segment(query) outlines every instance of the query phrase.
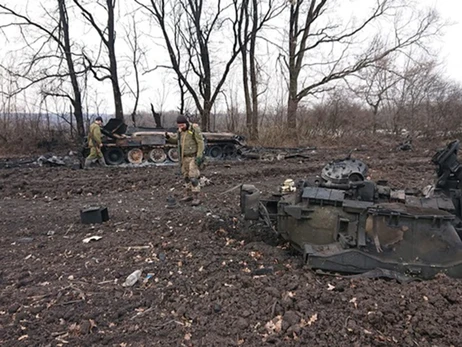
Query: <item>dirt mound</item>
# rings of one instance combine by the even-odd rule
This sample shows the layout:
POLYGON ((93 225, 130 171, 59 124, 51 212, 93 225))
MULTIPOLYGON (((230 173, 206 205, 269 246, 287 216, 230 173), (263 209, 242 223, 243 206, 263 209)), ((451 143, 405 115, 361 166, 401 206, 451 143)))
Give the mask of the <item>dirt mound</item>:
MULTIPOLYGON (((398 284, 394 281, 319 276, 303 266, 301 257, 265 230, 245 227, 239 213, 237 184, 248 182, 262 189, 274 187, 287 178, 298 178, 319 173, 326 161, 346 155, 349 149, 329 148, 317 150, 309 159, 264 162, 256 161, 211 163, 204 173, 211 183, 203 189, 205 203, 197 208, 171 203, 181 195, 182 182, 176 167, 75 170, 64 168, 15 168, 0 170, 0 241, 2 245, 0 279, 0 342, 2 346, 56 346, 60 345, 107 346, 259 346, 263 345, 372 346, 461 346, 462 342, 459 332, 462 321, 462 291, 459 280, 442 277, 430 281, 398 284), (80 224, 79 209, 94 204, 108 206, 110 221, 100 225, 80 224), (141 280, 131 288, 121 286, 128 275, 138 269, 142 270, 141 280), (81 242, 89 236, 101 236, 100 241, 81 242)), ((429 160, 433 150, 430 146, 411 152, 400 152, 390 147, 363 148, 353 154, 368 163, 372 179, 385 178, 394 187, 422 187, 432 182, 434 170, 429 160)))

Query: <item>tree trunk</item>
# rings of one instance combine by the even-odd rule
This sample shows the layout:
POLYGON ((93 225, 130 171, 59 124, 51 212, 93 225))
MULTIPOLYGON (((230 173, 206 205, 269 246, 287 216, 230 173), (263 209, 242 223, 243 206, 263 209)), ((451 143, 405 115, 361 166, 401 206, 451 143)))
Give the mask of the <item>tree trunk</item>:
POLYGON ((180 92, 180 103, 179 112, 180 114, 184 114, 185 110, 185 100, 186 92, 184 84, 179 77, 177 80, 180 92))
POLYGON ((258 27, 258 4, 257 0, 253 0, 253 23, 250 40, 250 49, 249 53, 250 67, 251 93, 252 100, 252 104, 251 129, 251 139, 254 140, 258 139, 258 91, 257 78, 256 57, 255 53, 258 27))
POLYGON ((210 117, 212 104, 206 100, 204 100, 204 105, 203 110, 201 114, 201 129, 204 131, 211 131, 210 126, 211 126, 210 121, 210 117))
POLYGON ((378 105, 374 105, 373 108, 373 135, 375 135, 377 131, 377 126, 378 110, 378 105))
MULTIPOLYGON (((241 51, 242 67, 243 88, 245 104, 246 116, 246 127, 249 133, 250 139, 253 139, 253 133, 252 129, 253 119, 252 106, 250 94, 249 81, 248 53, 247 46, 247 39, 249 24, 249 16, 248 12, 249 8, 249 0, 243 0, 242 5, 243 14, 243 18, 240 24, 241 26, 243 21, 243 26, 240 30, 239 35, 239 43, 241 51)), ((250 60, 252 58, 249 56, 250 60)))
POLYGON ((246 45, 242 47, 242 62, 243 82, 243 86, 245 103, 246 115, 246 126, 249 132, 250 137, 252 140, 252 127, 253 121, 252 116, 253 116, 252 112, 252 108, 249 88, 248 77, 247 54, 247 49, 246 45))
POLYGON ((85 130, 84 126, 82 109, 81 105, 79 106, 74 107, 74 116, 76 120, 76 124, 78 136, 80 140, 83 140, 85 136, 85 130))
POLYGON ((115 118, 123 120, 124 116, 123 112, 122 101, 121 93, 119 85, 117 67, 117 62, 115 50, 115 44, 116 36, 115 38, 114 17, 114 13, 113 0, 107 0, 108 20, 108 49, 110 65, 110 70, 112 86, 115 106, 115 118))
POLYGON ((72 56, 71 49, 69 26, 66 3, 65 0, 58 0, 59 11, 60 15, 60 20, 62 27, 66 62, 68 67, 72 87, 74 95, 73 100, 71 100, 72 104, 74 108, 74 116, 76 120, 77 132, 79 139, 82 140, 85 136, 85 132, 83 119, 82 104, 82 100, 80 88, 75 70, 74 64, 72 56))
POLYGON ((123 121, 124 116, 123 112, 122 99, 119 85, 118 80, 117 65, 115 56, 115 52, 114 51, 111 55, 110 64, 111 76, 113 93, 115 106, 115 117, 118 119, 122 119, 123 121))
POLYGON ((297 126, 297 122, 296 121, 297 117, 297 113, 299 100, 291 95, 289 95, 288 103, 287 116, 287 129, 290 131, 295 131, 297 126))

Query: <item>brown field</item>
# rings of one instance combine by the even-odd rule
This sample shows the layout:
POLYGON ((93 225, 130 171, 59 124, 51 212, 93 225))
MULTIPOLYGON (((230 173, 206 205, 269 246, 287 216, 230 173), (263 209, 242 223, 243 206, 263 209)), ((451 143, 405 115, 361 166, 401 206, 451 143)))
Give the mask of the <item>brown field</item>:
MULTIPOLYGON (((167 208, 167 197, 179 198, 182 182, 176 166, 82 170, 52 168, 20 167, 0 170, 0 332, 0 345, 5 346, 305 346, 462 346, 462 288, 461 281, 442 277, 429 281, 404 284, 382 279, 357 279, 317 275, 304 266, 300 256, 269 234, 263 227, 245 231, 239 211, 238 189, 222 193, 242 183, 252 183, 263 190, 275 188, 287 178, 295 179, 318 173, 326 162, 346 155, 349 149, 336 146, 318 148, 309 158, 266 162, 256 161, 214 162, 203 171, 211 183, 203 189, 204 203, 195 209, 181 203, 175 208, 167 208), (108 206, 110 220, 104 224, 88 225, 80 223, 79 210, 90 203, 108 206), (121 285, 130 273, 138 269, 153 276, 146 282, 125 288, 121 285), (102 236, 101 240, 86 244, 81 241, 92 234, 102 236), (255 276, 254 270, 271 266, 273 271, 261 276, 255 276)), ((381 141, 373 146, 363 146, 353 155, 369 164, 371 179, 388 179, 391 186, 421 188, 433 181, 434 169, 430 161, 435 149, 445 143, 416 143, 412 152, 396 151, 396 141, 381 141)))

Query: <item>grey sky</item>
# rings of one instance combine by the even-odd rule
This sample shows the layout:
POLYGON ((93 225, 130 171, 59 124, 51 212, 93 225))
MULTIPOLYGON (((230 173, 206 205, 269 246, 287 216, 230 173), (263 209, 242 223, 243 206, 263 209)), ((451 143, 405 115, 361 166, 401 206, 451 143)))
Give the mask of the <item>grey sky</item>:
POLYGON ((444 29, 445 33, 440 42, 435 42, 435 45, 441 47, 440 54, 441 59, 446 62, 446 71, 449 76, 461 83, 462 83, 462 47, 461 43, 462 27, 461 17, 462 9, 462 0, 425 0, 421 3, 426 3, 431 6, 434 6, 440 13, 442 17, 453 23, 453 24, 444 29))

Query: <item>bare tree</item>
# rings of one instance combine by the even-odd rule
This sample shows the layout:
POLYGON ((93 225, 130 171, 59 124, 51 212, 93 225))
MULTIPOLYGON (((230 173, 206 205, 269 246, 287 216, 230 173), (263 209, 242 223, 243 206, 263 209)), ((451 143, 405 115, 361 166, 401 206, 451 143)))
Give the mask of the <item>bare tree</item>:
POLYGON ((239 122, 240 115, 239 112, 239 99, 236 91, 233 87, 229 94, 229 98, 226 93, 223 93, 224 100, 226 105, 226 120, 225 118, 226 125, 226 129, 232 132, 236 132, 239 122))
POLYGON ((239 22, 239 44, 241 48, 241 53, 243 80, 243 86, 246 109, 246 124, 250 134, 250 139, 255 140, 258 136, 258 126, 259 122, 258 111, 258 74, 256 50, 257 48, 257 38, 264 25, 272 19, 278 16, 282 11, 284 7, 284 2, 269 0, 266 2, 255 0, 242 0, 240 13, 243 18, 239 22), (262 7, 266 4, 266 8, 262 7))
POLYGON ((415 10, 416 17, 407 18, 405 23, 399 21, 406 5, 400 6, 400 0, 376 0, 371 12, 363 20, 346 25, 329 21, 329 11, 333 9, 330 5, 340 7, 340 2, 329 0, 298 0, 289 2, 289 25, 288 50, 284 50, 283 57, 284 66, 288 72, 287 82, 288 88, 287 125, 289 129, 295 129, 297 124, 297 109, 300 101, 309 95, 325 91, 328 84, 333 81, 342 79, 383 59, 394 53, 402 51, 411 46, 421 44, 426 38, 436 35, 441 28, 437 14, 431 10, 420 16, 415 10), (355 43, 360 43, 364 46, 364 32, 373 28, 373 24, 388 16, 393 16, 395 20, 389 38, 383 40, 379 34, 373 37, 366 49, 361 51, 354 51, 355 43), (322 57, 320 61, 315 57, 322 57))
POLYGON ((440 74, 435 82, 434 80, 433 88, 426 101, 426 112, 427 116, 425 122, 425 130, 428 137, 442 132, 446 136, 456 133, 460 134, 462 130, 462 120, 460 116, 462 113, 462 87, 461 85, 449 80, 440 74))
POLYGON ((57 5, 56 9, 57 15, 47 11, 46 14, 50 22, 54 26, 47 27, 41 24, 38 17, 34 19, 26 15, 20 14, 11 8, 0 3, 0 8, 5 11, 4 14, 14 17, 17 21, 11 23, 3 24, 0 28, 12 26, 18 26, 21 30, 25 27, 31 28, 43 35, 37 40, 42 42, 37 46, 30 43, 25 32, 22 36, 28 48, 29 47, 36 47, 30 59, 24 63, 25 67, 24 71, 15 71, 8 69, 9 74, 15 78, 25 80, 25 85, 17 88, 12 94, 17 94, 35 85, 41 85, 41 93, 45 98, 50 96, 67 98, 72 104, 77 127, 77 132, 80 138, 83 138, 85 133, 83 120, 82 107, 82 99, 81 90, 79 85, 78 76, 84 74, 84 70, 77 71, 74 61, 75 58, 72 52, 72 46, 70 36, 70 26, 66 0, 56 0, 57 5), (72 94, 68 92, 65 83, 70 78, 72 94), (57 53, 54 47, 48 44, 52 41, 57 47, 57 53), (56 65, 49 62, 57 59, 56 65), (64 60, 67 70, 65 70, 62 63, 64 60))
MULTIPOLYGON (((460 138, 460 134, 462 131, 462 117, 459 116, 462 114, 462 87, 460 84, 453 81, 449 81, 440 78, 440 86, 435 88, 435 94, 432 111, 431 115, 435 117, 429 117, 428 122, 429 125, 436 123, 438 130, 443 132, 445 136, 457 134, 460 138)), ((433 131, 429 128, 433 135, 439 132, 433 131)))
POLYGON ((130 17, 130 21, 129 26, 126 30, 125 40, 128 45, 130 49, 131 54, 129 58, 133 69, 135 79, 133 88, 129 82, 125 80, 125 83, 135 100, 133 108, 130 116, 132 120, 134 126, 136 126, 136 119, 137 111, 139 103, 141 91, 140 80, 140 68, 141 68, 143 59, 145 58, 146 52, 140 45, 140 34, 137 27, 136 17, 134 13, 130 17))
POLYGON ((213 0, 214 6, 203 0, 150 0, 150 5, 144 3, 140 0, 134 0, 151 14, 161 29, 170 59, 171 66, 180 81, 192 97, 201 116, 201 125, 206 130, 210 130, 210 116, 212 108, 225 82, 233 63, 239 54, 240 50, 237 29, 242 17, 240 13, 243 9, 239 5, 240 1, 234 0, 226 4, 221 0, 213 0), (212 39, 214 35, 223 35, 222 31, 227 24, 234 35, 231 39, 229 55, 224 59, 224 53, 220 53, 221 62, 214 63, 212 51, 219 48, 213 45, 212 39), (182 65, 181 55, 187 56, 187 61, 182 65), (221 73, 217 72, 222 64, 223 66, 221 73), (197 89, 192 85, 197 82, 197 89), (170 28, 174 28, 173 34, 170 28))
POLYGON ((94 29, 100 37, 102 43, 106 49, 109 61, 109 65, 101 64, 97 61, 93 61, 86 54, 85 56, 86 60, 95 78, 99 81, 109 80, 111 81, 114 100, 116 118, 120 119, 124 119, 121 90, 119 84, 119 80, 117 66, 117 62, 115 46, 116 37, 115 26, 115 15, 114 11, 116 3, 116 0, 97 0, 96 4, 103 8, 107 15, 106 27, 100 26, 92 13, 83 5, 81 0, 73 0, 74 2, 82 12, 83 16, 94 29), (104 73, 100 76, 100 71, 104 71, 104 73))
POLYGON ((448 115, 443 107, 446 96, 449 91, 450 81, 446 81, 440 72, 437 71, 437 63, 433 60, 426 60, 422 58, 419 60, 409 59, 403 72, 401 72, 402 78, 391 89, 387 90, 388 98, 393 108, 392 119, 393 130, 395 134, 399 134, 404 127, 406 129, 413 138, 416 132, 427 133, 438 130, 443 127, 444 120, 448 115), (435 112, 439 107, 440 111, 435 112))
POLYGON ((354 84, 348 84, 350 89, 358 96, 363 99, 372 110, 372 134, 376 133, 379 121, 379 112, 381 109, 385 100, 389 96, 387 92, 403 79, 398 67, 394 66, 392 59, 385 58, 380 61, 377 61, 374 65, 359 71, 357 74, 353 74, 360 80, 354 84))

